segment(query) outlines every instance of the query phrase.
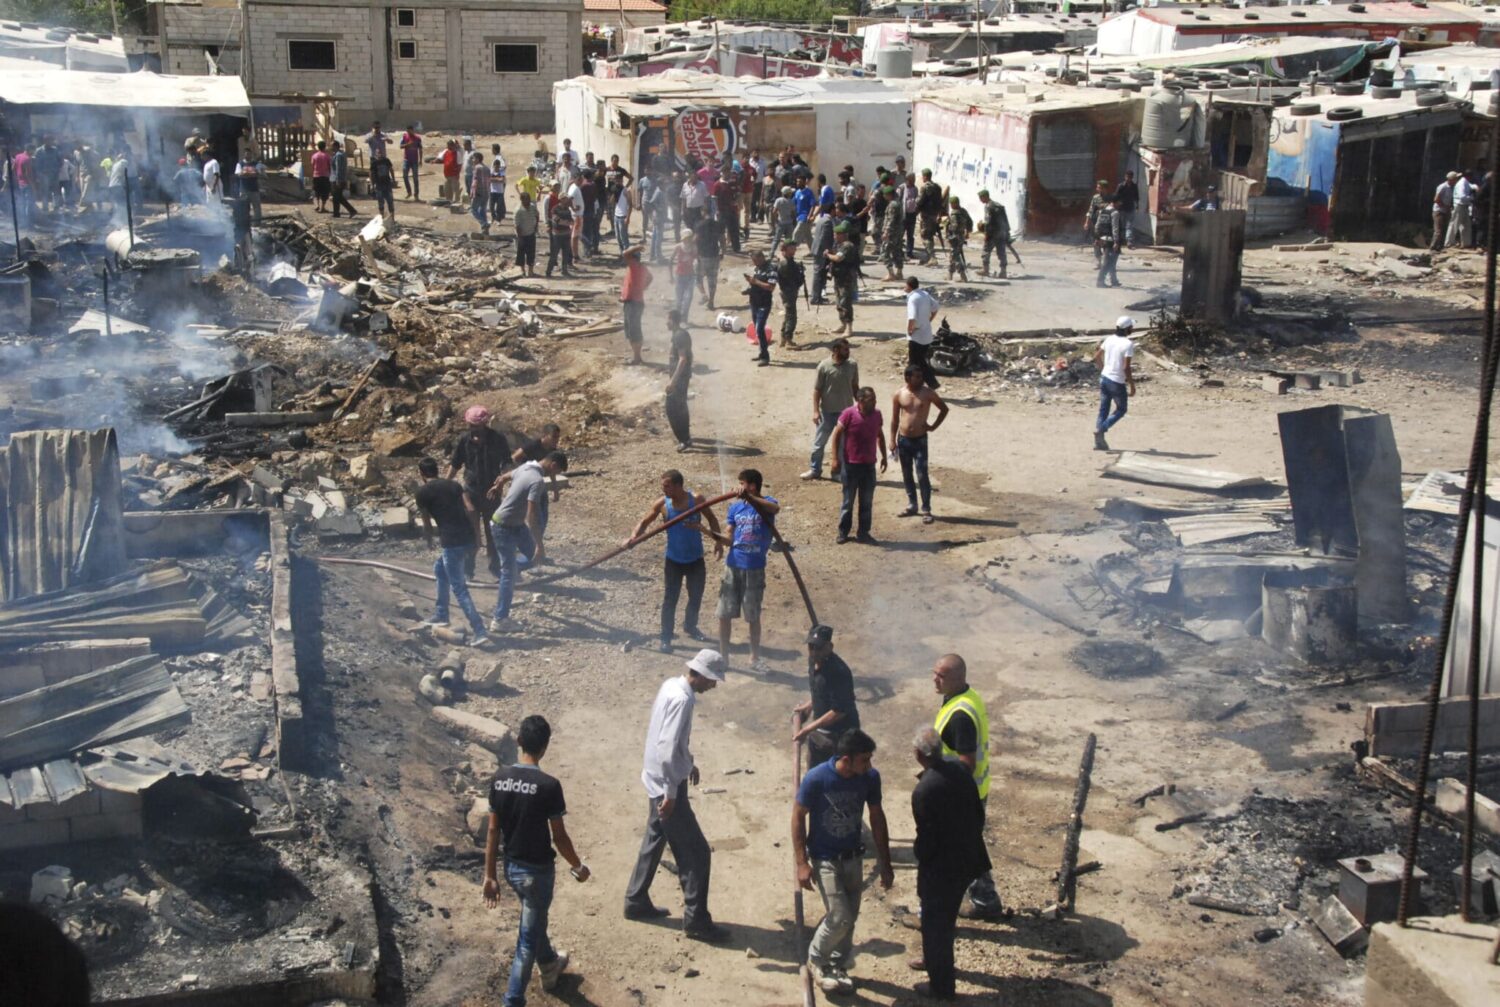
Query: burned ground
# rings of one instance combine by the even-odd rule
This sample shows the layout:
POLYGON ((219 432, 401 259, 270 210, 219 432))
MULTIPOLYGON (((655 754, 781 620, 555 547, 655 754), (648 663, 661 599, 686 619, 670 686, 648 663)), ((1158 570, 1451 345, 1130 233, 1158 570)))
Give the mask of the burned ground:
MULTIPOLYGON (((1337 859, 1396 848, 1407 820, 1404 801, 1355 774, 1367 702, 1416 699, 1427 676, 1452 518, 1408 511, 1405 526, 1413 623, 1362 632, 1356 657, 1333 667, 1306 667, 1252 635, 1231 639, 1143 588, 1191 550, 1141 501, 1222 499, 1100 476, 1113 457, 1089 450, 1096 391, 1087 335, 1172 290, 1179 261, 1159 249, 1126 256, 1123 291, 1094 292, 1087 251, 1037 244, 1008 284, 977 282, 960 297, 935 283, 953 330, 977 336, 989 357, 975 371, 943 379, 952 414, 933 436, 936 525, 896 520, 901 480, 894 464, 876 491, 875 546, 834 545, 837 488, 804 481, 811 368, 822 355, 832 312, 805 311, 801 349, 756 370, 742 335, 695 326, 694 452, 675 454, 659 407, 666 277, 650 289, 646 369, 622 368, 619 332, 587 332, 591 319, 612 318, 618 267, 596 263, 576 282, 517 281, 503 245, 462 238, 457 217, 401 204, 404 223, 360 252, 358 228, 280 218, 265 229, 314 289, 306 301, 207 268, 192 314, 140 335, 30 336, 7 343, 7 430, 107 422, 120 429, 130 510, 278 504, 293 523, 293 601, 308 748, 300 766, 274 765, 274 699, 256 696, 256 675, 267 671, 269 584, 258 555, 182 560, 255 625, 249 643, 167 661, 194 723, 157 740, 241 787, 258 816, 250 840, 184 839, 166 822, 138 842, 28 855, 4 876, 17 894, 34 868, 60 862, 99 891, 53 908, 82 935, 113 923, 112 946, 89 949, 106 993, 166 992, 191 973, 204 988, 344 963, 376 968, 381 1003, 478 1005, 499 999, 513 942, 514 906, 482 907, 476 805, 497 754, 447 731, 417 688, 457 647, 414 628, 431 604, 431 584, 399 572, 322 563, 322 557, 371 560, 421 572, 432 557, 409 523, 416 457, 449 449, 469 403, 488 405, 509 434, 559 422, 572 464, 547 536, 556 563, 572 566, 618 545, 651 502, 662 469, 681 468, 693 490, 723 492, 747 464, 762 470, 821 617, 854 670, 863 720, 879 744, 899 877, 890 893, 870 887, 857 937, 860 1004, 915 1003, 904 958, 916 949, 907 740, 934 708, 927 670, 942 652, 963 652, 993 712, 995 783, 987 832, 1008 920, 960 926, 960 986, 972 1003, 1071 1005, 1186 1003, 1357 1004, 1362 963, 1340 958, 1310 921, 1314 905, 1338 887, 1337 859), (267 412, 317 414, 315 421, 268 427, 230 426, 222 411, 173 426, 163 416, 203 398, 204 381, 265 363, 279 367, 267 412), (1100 741, 1082 844, 1077 912, 1048 917, 1079 756, 1088 732, 1100 741), (342 286, 369 278, 336 326, 312 328, 323 298, 310 269, 342 286), (1089 650, 1158 656, 1104 675, 1089 650), (34 384, 92 370, 92 383, 73 389, 34 384), (1251 910, 1252 916, 1190 904, 1196 894, 1251 910), (991 588, 998 584, 1063 617, 1062 622, 991 588), (213 368, 181 367, 191 351, 208 353, 213 368), (101 386, 122 389, 119 409, 97 397, 101 386)), ((700 705, 693 744, 705 779, 694 800, 715 852, 712 906, 734 937, 724 950, 682 939, 674 877, 662 871, 654 896, 675 913, 663 927, 620 920, 620 899, 643 819, 637 760, 651 695, 691 651, 655 652, 660 556, 653 542, 582 576, 518 593, 517 630, 493 653, 461 650, 467 681, 447 703, 505 724, 542 712, 557 732, 546 765, 568 789, 570 831, 596 876, 586 886, 560 881, 551 932, 574 960, 553 1002, 584 1004, 788 1004, 798 1001, 788 836, 791 707, 805 695, 804 612, 784 565, 772 565, 765 617, 770 674, 738 671, 700 705)), ((1327 253, 1249 253, 1246 278, 1263 296, 1245 324, 1208 353, 1139 359, 1141 392, 1110 442, 1158 459, 1284 481, 1277 411, 1336 402, 1390 414, 1407 481, 1465 463, 1477 343, 1471 323, 1424 320, 1471 315, 1478 277, 1449 252, 1418 276, 1363 275, 1371 248, 1333 245, 1327 253), (1360 383, 1268 395, 1266 372, 1358 371, 1360 383)), ((905 359, 900 304, 870 297, 860 309, 855 357, 886 410, 905 359)), ((1227 495, 1268 529, 1191 551, 1226 554, 1295 552, 1284 495, 1227 495)), ((1436 822, 1422 853, 1427 908, 1452 909, 1453 833, 1436 822)), ((89 247, 71 244, 52 267, 72 308, 99 307, 89 247)), ((483 572, 474 590, 483 609, 494 595, 483 572)), ((743 265, 726 258, 724 296, 743 265)))

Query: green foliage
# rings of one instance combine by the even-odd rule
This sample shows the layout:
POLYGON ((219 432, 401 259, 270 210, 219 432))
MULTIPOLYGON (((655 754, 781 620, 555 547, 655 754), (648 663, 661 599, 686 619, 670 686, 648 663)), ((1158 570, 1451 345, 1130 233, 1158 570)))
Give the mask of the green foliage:
POLYGON ((858 0, 675 0, 670 5, 670 19, 676 21, 693 20, 707 15, 726 20, 735 19, 750 19, 827 25, 835 14, 858 14, 858 0))
MULTIPOLYGON (((89 31, 111 32, 113 23, 110 0, 0 0, 0 18, 89 31)), ((121 30, 144 31, 146 19, 146 0, 115 0, 121 30)))

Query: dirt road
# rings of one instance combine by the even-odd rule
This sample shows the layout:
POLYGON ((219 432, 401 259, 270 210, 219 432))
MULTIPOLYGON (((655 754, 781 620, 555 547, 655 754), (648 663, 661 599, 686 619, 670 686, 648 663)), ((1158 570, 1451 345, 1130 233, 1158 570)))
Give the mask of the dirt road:
MULTIPOLYGON (((1263 652, 1258 667, 1114 616, 1099 622, 1102 637, 1158 643, 1171 659, 1160 675, 1099 679, 1068 658, 1080 636, 988 590, 970 570, 1000 560, 1025 591, 1055 596, 1100 553, 1128 548, 1095 510, 1102 496, 1172 493, 1100 478, 1109 455, 1092 451, 1092 385, 1041 390, 985 372, 943 384, 953 414, 932 439, 936 524, 896 519, 904 502, 894 464, 876 490, 875 546, 834 544, 838 486, 796 479, 806 465, 812 373, 834 321, 831 307, 804 313, 800 351, 773 351, 774 366, 757 369, 742 333, 722 334, 696 309, 693 425, 702 449, 677 455, 660 408, 669 277, 658 269, 647 314, 646 369, 621 367, 626 345, 618 334, 538 348, 542 383, 499 396, 500 414, 531 430, 579 394, 607 419, 608 446, 575 453, 577 477, 553 510, 548 552, 571 565, 619 543, 651 502, 662 469, 681 468, 692 490, 730 489, 741 466, 760 468, 837 649, 853 667, 864 726, 877 739, 898 873, 889 893, 870 885, 856 936, 858 993, 838 1003, 916 1004, 905 959, 920 943, 895 917, 917 903, 910 847, 911 736, 936 710, 929 668, 940 653, 963 653, 995 720, 989 838, 1001 895, 1018 914, 1006 924, 966 923, 959 930, 960 989, 966 1002, 1015 1005, 1358 1004, 1360 966, 1345 964, 1306 922, 1321 873, 1261 918, 1209 913, 1180 898, 1197 879, 1250 858, 1275 835, 1256 833, 1243 849, 1209 842, 1197 827, 1157 833, 1173 805, 1130 798, 1170 780, 1228 808, 1249 797, 1290 802, 1314 817, 1331 800, 1373 835, 1395 835, 1391 808, 1350 793, 1348 744, 1361 734, 1364 701, 1413 691, 1405 677, 1326 692, 1278 691, 1253 681, 1275 659, 1263 652), (1056 923, 1026 913, 1050 903, 1079 755, 1090 731, 1100 740, 1081 858, 1104 866, 1080 880, 1076 915, 1056 923), (1245 697, 1247 712, 1221 723, 1212 714, 1245 697)), ((596 876, 581 886, 561 874, 549 931, 573 959, 559 992, 532 1001, 581 1005, 759 1005, 799 1003, 792 932, 788 712, 805 695, 804 611, 783 563, 773 556, 765 621, 770 675, 747 672, 741 625, 730 680, 699 703, 692 745, 704 778, 692 800, 714 849, 711 908, 734 937, 723 949, 684 940, 675 878, 663 869, 652 894, 674 914, 659 926, 622 920, 620 903, 645 816, 639 752, 653 694, 692 651, 663 655, 650 648, 660 599, 660 542, 653 542, 592 574, 522 598, 519 634, 504 641, 502 694, 469 697, 464 707, 514 724, 531 712, 549 717, 555 736, 544 767, 564 782, 572 837, 596 876)), ((324 660, 315 708, 329 727, 328 775, 307 788, 334 841, 362 845, 375 865, 392 939, 384 949, 391 1002, 440 1005, 498 1003, 514 942, 515 906, 485 911, 464 814, 487 774, 484 753, 455 743, 430 720, 414 684, 446 649, 406 636, 403 603, 426 612, 425 584, 329 567, 315 572, 324 660)), ((1232 356, 1209 362, 1220 388, 1143 364, 1140 392, 1111 444, 1279 479, 1276 410, 1339 401, 1391 412, 1407 473, 1462 465, 1473 399, 1463 368, 1477 344, 1461 330, 1438 334, 1415 327, 1371 329, 1357 339, 1287 352, 1286 357, 1361 367, 1364 384, 1284 399, 1260 391, 1255 361, 1232 356)), ((1132 304, 1173 288, 1180 265, 1169 253, 1143 252, 1121 261, 1122 290, 1095 290, 1086 251, 1024 242, 1025 268, 946 312, 957 331, 1106 327, 1132 304)), ((858 310, 855 358, 886 411, 905 358, 903 307, 865 304, 858 310)), ((419 544, 383 544, 360 553, 419 568, 431 562, 419 544)), ((1300 284, 1305 275, 1251 254, 1251 282, 1300 284)), ((721 301, 734 303, 745 259, 726 257, 721 301)), ((617 282, 617 270, 599 268, 560 288, 617 282)))

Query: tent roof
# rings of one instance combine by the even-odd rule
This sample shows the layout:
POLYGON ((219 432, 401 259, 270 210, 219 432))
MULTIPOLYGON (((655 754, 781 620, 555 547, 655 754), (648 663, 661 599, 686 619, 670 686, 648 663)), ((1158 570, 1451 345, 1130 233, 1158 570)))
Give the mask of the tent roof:
POLYGON ((182 113, 240 113, 250 109, 250 100, 240 79, 234 76, 172 76, 143 71, 126 74, 100 73, 54 69, 0 69, 0 102, 16 105, 74 105, 128 109, 159 109, 182 113))

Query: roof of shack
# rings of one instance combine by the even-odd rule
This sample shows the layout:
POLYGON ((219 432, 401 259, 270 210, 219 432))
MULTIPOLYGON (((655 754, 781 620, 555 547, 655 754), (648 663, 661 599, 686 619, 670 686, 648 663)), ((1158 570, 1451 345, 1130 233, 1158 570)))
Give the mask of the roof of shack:
POLYGON ((673 109, 709 106, 774 109, 829 104, 907 104, 917 95, 950 87, 952 82, 916 78, 896 79, 824 77, 768 79, 701 74, 688 71, 670 71, 648 77, 607 79, 578 77, 558 83, 559 88, 579 87, 592 91, 612 107, 636 116, 654 116, 673 109))
POLYGON ((142 71, 126 74, 69 70, 39 63, 37 69, 0 69, 0 102, 23 106, 48 105, 72 105, 124 109, 151 109, 190 114, 214 112, 236 114, 248 110, 251 102, 238 76, 174 76, 142 71))
POLYGON ((1028 115, 1047 112, 1115 107, 1125 108, 1140 101, 1141 95, 1137 92, 1107 89, 1064 86, 998 85, 959 85, 921 98, 945 108, 974 110, 986 113, 1018 113, 1028 115))

